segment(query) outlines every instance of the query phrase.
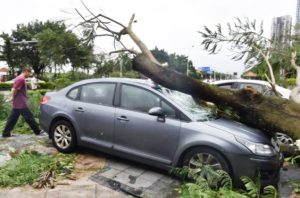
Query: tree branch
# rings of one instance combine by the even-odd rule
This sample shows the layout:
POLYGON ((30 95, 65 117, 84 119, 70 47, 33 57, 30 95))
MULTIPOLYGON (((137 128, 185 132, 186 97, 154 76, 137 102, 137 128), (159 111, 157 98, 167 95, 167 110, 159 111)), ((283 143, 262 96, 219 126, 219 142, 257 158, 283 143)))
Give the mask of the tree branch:
POLYGON ((109 55, 116 53, 129 52, 133 54, 137 55, 140 53, 138 52, 133 49, 120 49, 122 50, 117 50, 110 52, 109 51, 109 55))
POLYGON ((132 25, 134 21, 135 14, 133 14, 130 20, 127 28, 127 32, 128 34, 135 43, 139 48, 142 52, 144 54, 149 57, 150 60, 154 62, 153 63, 160 65, 161 65, 156 59, 148 48, 139 38, 132 30, 132 25))
POLYGON ((297 52, 295 51, 296 52, 292 52, 291 57, 291 64, 293 68, 297 70, 298 69, 300 68, 300 66, 299 66, 296 64, 297 52))

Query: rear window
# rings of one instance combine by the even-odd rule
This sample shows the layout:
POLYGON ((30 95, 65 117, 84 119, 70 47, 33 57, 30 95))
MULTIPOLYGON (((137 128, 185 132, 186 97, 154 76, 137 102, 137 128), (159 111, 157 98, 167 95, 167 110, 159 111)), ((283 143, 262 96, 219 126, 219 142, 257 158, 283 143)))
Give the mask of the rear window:
POLYGON ((71 90, 70 90, 67 95, 67 97, 73 100, 79 99, 78 98, 79 88, 75 88, 71 90))
POLYGON ((113 105, 113 100, 115 88, 115 84, 111 83, 95 83, 93 84, 83 85, 81 90, 80 101, 90 103, 102 105, 111 106, 113 105))

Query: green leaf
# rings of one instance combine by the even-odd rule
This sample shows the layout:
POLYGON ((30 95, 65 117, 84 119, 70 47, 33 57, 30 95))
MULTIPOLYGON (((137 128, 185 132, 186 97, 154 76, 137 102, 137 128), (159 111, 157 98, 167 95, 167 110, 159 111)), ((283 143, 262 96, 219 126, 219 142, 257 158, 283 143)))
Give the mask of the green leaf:
POLYGON ((266 198, 276 198, 278 197, 278 193, 275 187, 273 186, 269 186, 271 185, 267 186, 263 189, 263 196, 261 197, 266 198))

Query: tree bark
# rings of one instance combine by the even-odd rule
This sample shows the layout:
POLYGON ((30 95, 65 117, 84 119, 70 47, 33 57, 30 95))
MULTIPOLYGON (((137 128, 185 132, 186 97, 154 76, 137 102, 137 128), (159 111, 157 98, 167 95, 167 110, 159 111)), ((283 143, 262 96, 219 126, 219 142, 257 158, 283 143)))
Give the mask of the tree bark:
POLYGON ((299 139, 300 137, 300 105, 288 100, 283 99, 279 97, 267 97, 248 89, 237 91, 223 89, 210 85, 204 83, 198 80, 186 76, 170 69, 161 66, 155 63, 145 54, 138 54, 133 60, 133 68, 151 79, 155 82, 167 88, 177 90, 184 93, 192 95, 195 99, 203 100, 215 103, 218 108, 223 109, 230 109, 233 114, 237 115, 236 119, 241 122, 248 125, 262 130, 267 132, 271 135, 276 132, 282 132, 294 138, 299 139))

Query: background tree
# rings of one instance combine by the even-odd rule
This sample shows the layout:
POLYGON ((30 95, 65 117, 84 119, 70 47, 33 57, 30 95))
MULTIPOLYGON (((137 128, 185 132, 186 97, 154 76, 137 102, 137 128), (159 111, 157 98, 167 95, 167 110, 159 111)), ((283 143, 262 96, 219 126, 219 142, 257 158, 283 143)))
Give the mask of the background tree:
POLYGON ((2 33, 0 36, 2 39, 4 43, 4 45, 2 46, 0 46, 0 60, 2 61, 6 61, 8 65, 11 69, 10 71, 11 75, 14 75, 15 73, 15 65, 17 65, 17 60, 16 55, 13 51, 14 46, 11 45, 10 41, 11 39, 9 35, 5 33, 2 33))
POLYGON ((151 52, 156 59, 162 64, 164 64, 166 63, 170 68, 175 70, 186 75, 188 71, 188 75, 195 78, 199 78, 199 76, 194 66, 192 61, 188 59, 188 56, 183 55, 179 55, 175 53, 168 54, 164 49, 159 50, 156 46, 151 52))
POLYGON ((24 25, 26 24, 18 24, 16 30, 13 30, 11 35, 5 34, 1 36, 5 41, 4 46, 3 44, 1 54, 2 60, 5 60, 12 69, 20 68, 27 65, 31 65, 35 73, 38 74, 42 73, 47 66, 52 70, 52 65, 56 71, 58 65, 60 69, 64 65, 69 63, 75 69, 80 67, 88 70, 93 57, 93 45, 84 45, 82 41, 75 34, 70 31, 68 31, 64 23, 60 22, 46 21, 47 22, 35 21, 24 25), (36 41, 36 43, 30 44, 12 44, 16 41, 25 41, 36 41))
POLYGON ((113 58, 108 55, 102 54, 96 56, 95 65, 95 71, 94 75, 98 77, 108 76, 115 77, 124 77, 135 78, 139 76, 138 73, 133 70, 132 65, 132 59, 128 53, 119 53, 117 57, 113 58))

